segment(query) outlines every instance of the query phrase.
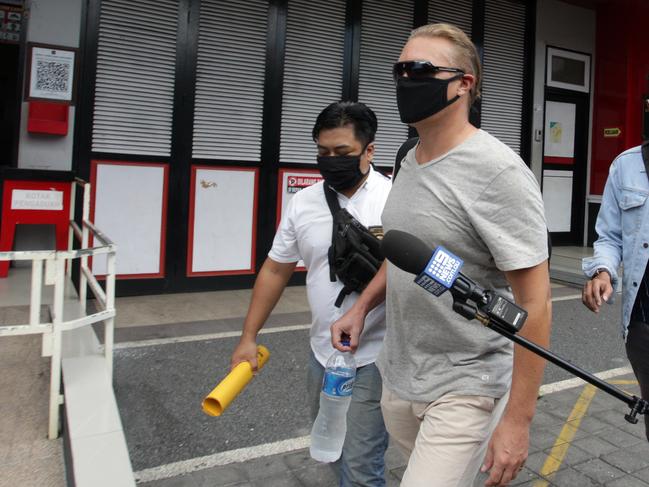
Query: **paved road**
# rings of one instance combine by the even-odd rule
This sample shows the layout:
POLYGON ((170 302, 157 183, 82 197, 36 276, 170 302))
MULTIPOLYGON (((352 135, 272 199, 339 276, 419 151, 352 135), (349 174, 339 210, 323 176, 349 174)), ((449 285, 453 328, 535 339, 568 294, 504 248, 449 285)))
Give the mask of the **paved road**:
MULTIPOLYGON (((211 389, 227 370, 230 354, 238 338, 229 337, 210 340, 122 349, 115 352, 115 390, 135 471, 230 450, 300 437, 308 435, 310 429, 305 387, 305 365, 308 352, 308 330, 298 330, 264 335, 260 342, 266 344, 273 354, 265 368, 223 416, 211 419, 201 412, 200 403, 203 395, 211 389)), ((601 315, 595 315, 586 310, 579 301, 573 300, 554 302, 554 320, 552 350, 589 371, 597 372, 627 365, 618 326, 619 304, 605 307, 601 315)), ((572 378, 570 374, 550 364, 546 370, 544 384, 572 378)))
MULTIPOLYGON (((595 314, 586 309, 579 300, 553 302, 553 328, 551 346, 553 352, 568 359, 577 365, 591 372, 603 371, 628 365, 621 335, 620 323, 620 300, 614 305, 605 305, 599 314, 595 314)), ((553 365, 549 364, 546 368, 544 383, 549 383, 574 377, 572 375, 553 365)))

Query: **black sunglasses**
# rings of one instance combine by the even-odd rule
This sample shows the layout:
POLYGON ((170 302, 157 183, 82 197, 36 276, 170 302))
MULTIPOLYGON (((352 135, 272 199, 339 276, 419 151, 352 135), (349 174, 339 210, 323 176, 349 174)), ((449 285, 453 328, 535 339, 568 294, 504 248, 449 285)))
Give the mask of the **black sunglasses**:
POLYGON ((395 82, 398 79, 407 75, 408 78, 415 79, 429 78, 440 72, 449 72, 467 74, 462 70, 457 68, 443 67, 437 66, 427 61, 405 61, 405 62, 396 62, 393 67, 393 77, 395 82))

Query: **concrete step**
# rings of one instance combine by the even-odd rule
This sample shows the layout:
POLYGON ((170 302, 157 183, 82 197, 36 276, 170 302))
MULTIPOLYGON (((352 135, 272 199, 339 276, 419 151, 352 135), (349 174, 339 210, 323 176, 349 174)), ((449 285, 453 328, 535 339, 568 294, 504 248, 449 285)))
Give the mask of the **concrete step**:
POLYGON ((556 267, 551 265, 550 272, 550 278, 554 281, 573 286, 581 287, 586 283, 587 279, 580 270, 579 273, 573 269, 556 267))
POLYGON ((583 247, 568 246, 564 247, 554 247, 550 263, 550 277, 555 281, 580 287, 584 285, 587 280, 582 271, 582 258, 592 256, 592 248, 588 247, 583 247))

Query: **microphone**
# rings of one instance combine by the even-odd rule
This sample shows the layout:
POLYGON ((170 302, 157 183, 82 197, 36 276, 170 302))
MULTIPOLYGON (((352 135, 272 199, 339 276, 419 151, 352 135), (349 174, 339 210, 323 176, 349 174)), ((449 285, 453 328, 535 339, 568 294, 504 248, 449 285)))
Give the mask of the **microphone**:
POLYGON ((461 258, 441 246, 431 251, 430 247, 414 235, 398 230, 389 230, 381 241, 381 249, 385 257, 396 266, 405 271, 416 275, 415 282, 433 295, 440 296, 449 289, 453 297, 453 310, 470 320, 476 318, 488 326, 498 325, 513 333, 520 331, 527 317, 527 312, 505 297, 491 290, 484 290, 474 281, 459 271, 464 263, 461 258))

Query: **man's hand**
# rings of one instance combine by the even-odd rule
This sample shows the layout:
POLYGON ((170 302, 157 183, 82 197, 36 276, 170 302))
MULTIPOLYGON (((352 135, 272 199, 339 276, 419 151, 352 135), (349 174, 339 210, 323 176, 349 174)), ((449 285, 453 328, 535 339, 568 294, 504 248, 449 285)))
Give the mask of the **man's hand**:
POLYGON ((235 349, 231 357, 230 369, 232 370, 239 363, 246 361, 250 362, 253 372, 258 371, 257 352, 257 343, 253 340, 246 340, 242 339, 235 349))
MULTIPOLYGON (((505 486, 517 476, 528 455, 529 429, 534 414, 538 392, 543 376, 544 360, 519 345, 515 345, 511 388, 509 398, 503 415, 490 440, 482 471, 491 473, 485 484, 488 487, 505 486)), ((549 344, 552 305, 547 260, 533 267, 504 272, 510 284, 517 304, 528 311, 528 318, 519 335, 539 345, 547 348, 549 344)))
POLYGON ((349 351, 355 352, 358 347, 360 334, 363 332, 365 315, 359 310, 352 308, 331 326, 332 346, 337 349, 344 352, 349 351), (349 335, 350 346, 344 346, 342 343, 344 335, 349 335))
POLYGON ((332 325, 330 329, 332 338, 332 343, 333 347, 342 352, 350 351, 355 352, 359 344, 359 338, 364 328, 364 324, 365 318, 370 311, 385 300, 386 286, 386 269, 387 263, 384 261, 377 273, 359 297, 350 310, 332 325), (342 340, 344 335, 349 335, 350 346, 342 346, 342 340))
POLYGON ((485 483, 486 487, 504 487, 520 473, 528 456, 529 434, 529 423, 514 420, 505 414, 493 433, 489 443, 485 460, 481 469, 482 472, 489 471, 490 475, 485 483))
POLYGON ((608 301, 613 292, 610 276, 607 272, 601 272, 585 284, 582 295, 582 303, 593 312, 598 313, 603 301, 608 301))

